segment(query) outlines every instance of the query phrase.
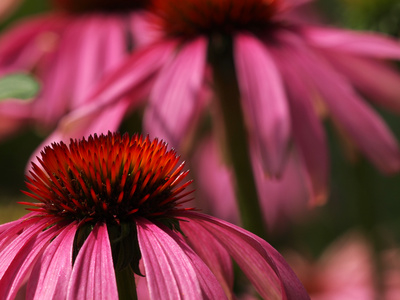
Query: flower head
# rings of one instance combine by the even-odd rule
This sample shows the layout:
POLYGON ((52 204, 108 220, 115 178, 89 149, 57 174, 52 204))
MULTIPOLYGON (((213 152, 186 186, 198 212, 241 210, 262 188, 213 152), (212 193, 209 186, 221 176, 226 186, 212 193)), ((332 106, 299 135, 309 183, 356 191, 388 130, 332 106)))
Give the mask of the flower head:
POLYGON ((304 288, 278 252, 262 239, 234 225, 193 211, 181 205, 187 200, 185 189, 190 182, 182 183, 188 171, 183 171, 184 164, 176 167, 179 159, 174 150, 168 150, 165 143, 140 137, 108 133, 108 135, 95 136, 78 141, 72 139, 68 146, 62 142, 53 144, 42 151, 38 166, 34 163, 27 182, 29 191, 24 193, 40 202, 36 203, 24 202, 32 212, 19 220, 0 226, 0 294, 6 299, 13 299, 17 293, 26 288, 26 299, 116 299, 127 292, 120 282, 129 282, 134 285, 135 277, 144 276, 150 299, 221 299, 233 297, 233 270, 230 256, 237 262, 262 297, 269 299, 309 299, 304 288))
POLYGON ((271 24, 270 19, 275 15, 279 1, 275 0, 225 1, 210 1, 206 4, 200 0, 192 0, 183 2, 178 0, 167 1, 157 0, 153 2, 155 13, 161 17, 160 24, 163 28, 166 34, 173 36, 194 37, 200 34, 212 34, 217 32, 229 34, 238 30, 252 30, 256 31, 263 30, 271 24))
MULTIPOLYGON (((86 0, 82 1, 66 0, 53 0, 53 9, 48 13, 27 19, 22 20, 5 31, 0 37, 0 76, 18 73, 28 73, 36 77, 41 84, 40 93, 30 101, 14 99, 3 100, 0 104, 0 117, 8 121, 9 126, 0 128, 0 140, 31 124, 40 129, 47 131, 53 129, 62 116, 88 102, 91 89, 107 75, 110 71, 115 69, 128 54, 149 38, 142 24, 146 14, 143 10, 148 1, 137 0, 133 1, 112 1, 106 0, 98 1, 86 0)), ((118 108, 107 111, 108 119, 121 118, 127 108, 118 108)))
MULTIPOLYGON (((210 96, 210 82, 215 85, 216 62, 223 64, 227 57, 232 57, 230 63, 234 74, 251 154, 269 177, 279 177, 284 171, 290 146, 294 145, 304 166, 311 203, 322 203, 327 199, 329 175, 328 149, 322 119, 330 118, 351 143, 384 173, 397 172, 400 168, 400 150, 395 137, 380 117, 363 97, 367 96, 370 100, 395 112, 399 112, 399 74, 388 64, 387 60, 400 58, 400 45, 395 41, 377 34, 354 32, 300 23, 291 13, 304 1, 265 1, 261 0, 243 1, 223 0, 201 1, 188 1, 162 0, 154 2, 152 7, 155 17, 147 19, 162 32, 158 40, 133 54, 122 67, 100 85, 93 94, 94 102, 70 113, 63 120, 51 139, 85 134, 97 130, 102 118, 100 113, 117 104, 133 107, 138 105, 138 98, 128 100, 130 95, 143 91, 143 86, 150 86, 149 101, 144 114, 144 128, 152 135, 168 139, 176 148, 185 145, 210 107, 215 111, 214 97, 210 96), (224 49, 225 53, 216 53, 218 49, 224 49), (380 74, 373 77, 367 74, 380 74), (209 59, 216 54, 217 58, 209 59)), ((214 113, 215 124, 220 124, 221 114, 214 113)))

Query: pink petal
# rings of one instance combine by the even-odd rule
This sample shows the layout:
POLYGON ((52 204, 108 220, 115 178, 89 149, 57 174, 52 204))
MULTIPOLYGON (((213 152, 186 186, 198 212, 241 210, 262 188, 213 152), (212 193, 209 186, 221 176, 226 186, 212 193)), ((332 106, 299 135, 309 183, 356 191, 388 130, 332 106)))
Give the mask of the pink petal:
POLYGON ((106 224, 96 224, 80 250, 74 264, 68 288, 67 299, 118 299, 118 294, 110 243, 106 224))
POLYGON ((306 88, 312 85, 310 82, 306 82, 302 73, 295 69, 291 63, 290 57, 293 53, 284 49, 278 49, 274 53, 286 80, 286 87, 289 99, 292 124, 292 128, 294 139, 299 149, 299 151, 304 161, 312 194, 310 205, 322 204, 326 201, 328 192, 327 189, 329 181, 328 150, 327 143, 324 130, 311 101, 313 96, 311 88, 306 88))
POLYGON ((36 261, 38 256, 44 251, 46 245, 60 230, 59 226, 55 225, 43 231, 43 229, 49 225, 47 219, 39 221, 36 226, 33 225, 21 234, 18 238, 14 240, 12 244, 5 248, 0 255, 2 263, 1 264, 0 293, 4 299, 14 299, 18 291, 23 284, 36 261))
POLYGON ((239 34, 235 37, 234 48, 235 62, 237 70, 238 81, 242 97, 242 104, 246 120, 249 127, 250 135, 259 150, 264 167, 267 172, 274 176, 279 176, 283 168, 290 135, 290 121, 288 108, 280 75, 278 70, 266 47, 254 37, 248 34, 239 34))
POLYGON ((71 223, 70 225, 62 229, 61 233, 51 242, 42 255, 40 259, 38 259, 32 271, 27 288, 27 299, 65 299, 67 292, 67 288, 71 272, 72 272, 72 252, 74 239, 77 228, 76 223, 71 223))
MULTIPOLYGON (((263 298, 268 299, 310 299, 306 291, 294 273, 284 259, 275 249, 262 239, 247 231, 239 227, 213 217, 193 212, 176 214, 182 219, 186 219, 195 226, 201 227, 209 231, 219 243, 224 246, 233 258, 235 260, 263 298)), ((189 240, 199 238, 196 236, 188 236, 189 240)), ((209 241, 202 241, 205 243, 209 241)))
POLYGON ((304 27, 301 31, 303 35, 313 47, 323 48, 332 51, 337 51, 360 55, 370 56, 375 58, 392 59, 400 59, 400 43, 395 40, 381 34, 360 32, 345 30, 331 28, 309 27, 304 27))
POLYGON ((297 37, 282 34, 280 38, 285 38, 288 46, 292 48, 293 55, 287 57, 292 65, 306 78, 315 85, 333 116, 352 138, 364 154, 383 172, 388 173, 392 173, 400 170, 400 150, 395 138, 381 118, 357 95, 347 81, 342 78, 326 61, 312 53, 310 49, 305 48, 297 39, 297 37))
POLYGON ((156 225, 144 219, 140 219, 137 223, 138 237, 144 265, 145 273, 151 299, 224 299, 224 294, 217 281, 210 271, 192 250, 180 239, 172 232, 166 228, 161 229, 156 225))
POLYGON ((209 267, 223 288, 229 299, 233 297, 232 290, 234 277, 231 258, 225 248, 206 230, 189 222, 181 222, 180 226, 187 237, 194 236, 197 238, 188 239, 188 243, 190 246, 196 253, 209 267), (203 242, 207 240, 207 244, 203 242))
POLYGON ((370 60, 348 55, 335 53, 328 53, 329 60, 332 61, 332 65, 341 73, 346 76, 353 85, 372 101, 396 113, 400 113, 400 75, 392 66, 386 65, 383 62, 370 60), (374 77, 370 75, 374 73, 374 77))
POLYGON ((51 15, 44 15, 24 21, 15 26, 10 30, 5 32, 0 39, 0 74, 6 71, 27 70, 32 69, 43 57, 49 54, 57 39, 57 35, 61 33, 69 19, 62 15, 55 14, 51 15))
POLYGON ((175 146, 179 145, 184 137, 188 132, 199 115, 201 104, 199 100, 200 91, 202 87, 204 79, 204 71, 206 63, 207 41, 204 37, 192 41, 180 49, 175 58, 168 63, 161 71, 155 83, 150 96, 150 101, 146 109, 144 120, 145 131, 148 131, 152 135, 169 141, 175 146))

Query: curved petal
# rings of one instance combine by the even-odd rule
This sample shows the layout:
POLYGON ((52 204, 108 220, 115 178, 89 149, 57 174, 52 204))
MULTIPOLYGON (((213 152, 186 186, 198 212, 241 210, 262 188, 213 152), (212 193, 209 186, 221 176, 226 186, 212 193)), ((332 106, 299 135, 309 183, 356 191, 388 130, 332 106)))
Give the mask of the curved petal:
POLYGON ((247 123, 249 125, 250 135, 259 150, 262 160, 264 168, 268 173, 274 176, 279 176, 283 168, 290 135, 290 120, 287 102, 279 72, 270 54, 265 46, 254 37, 248 34, 239 34, 235 37, 234 46, 234 52, 238 81, 242 98, 242 105, 247 123))
POLYGON ((370 100, 373 101, 377 104, 397 113, 400 113, 400 74, 395 68, 382 62, 339 53, 325 53, 328 57, 335 69, 347 77, 352 84, 370 100))
POLYGON ((207 41, 205 37, 201 37, 180 48, 175 58, 168 63, 161 71, 154 85, 146 111, 144 118, 144 122, 145 130, 152 135, 169 141, 175 146, 179 146, 183 138, 190 128, 199 113, 199 108, 201 105, 199 98, 204 79, 204 72, 206 63, 207 41))
POLYGON ((400 59, 400 43, 392 39, 381 34, 371 33, 362 33, 354 31, 344 30, 331 28, 311 27, 304 27, 301 31, 302 34, 313 47, 324 48, 328 50, 332 50, 360 55, 370 56, 375 58, 400 59))
POLYGON ((60 14, 50 14, 48 15, 42 15, 22 22, 15 26, 10 30, 6 31, 0 38, 0 73, 21 70, 30 70, 37 64, 42 57, 49 54, 57 40, 58 36, 63 30, 68 22, 68 18, 60 14))
POLYGON ((310 202, 311 205, 315 205, 322 204, 326 201, 328 193, 329 171, 328 147, 323 127, 317 116, 315 109, 311 100, 314 95, 312 94, 313 86, 312 82, 307 82, 307 78, 304 78, 304 74, 292 67, 290 56, 294 54, 285 48, 274 51, 275 55, 286 81, 286 88, 288 95, 290 111, 291 115, 293 136, 300 153, 304 161, 312 195, 310 202))
POLYGON ((96 224, 81 248, 75 261, 68 286, 68 290, 66 299, 109 299, 111 300, 118 299, 118 294, 110 243, 106 224, 96 224))
POLYGON ((224 292, 211 272, 198 257, 177 235, 166 228, 162 229, 156 225, 144 219, 137 220, 138 237, 144 265, 145 273, 151 299, 224 299, 224 292))
POLYGON ((72 223, 64 228, 58 236, 51 242, 42 255, 37 261, 32 271, 30 278, 28 282, 26 295, 27 299, 65 299, 67 292, 67 288, 71 272, 72 272, 72 252, 74 239, 77 228, 77 223, 72 223))
POLYGON ((395 138, 386 125, 376 112, 355 93, 353 89, 345 79, 339 74, 321 57, 313 54, 311 49, 306 48, 305 45, 298 41, 297 36, 286 34, 284 37, 283 33, 280 37, 292 50, 292 55, 287 57, 294 68, 315 85, 332 115, 346 131, 351 137, 361 150, 382 172, 389 173, 397 172, 400 168, 400 150, 395 138))
POLYGON ((189 245, 201 258, 209 267, 220 283, 229 299, 233 299, 233 283, 234 277, 232 263, 230 256, 224 247, 206 230, 189 222, 181 222, 180 227, 185 234, 185 236, 191 237, 195 236, 197 238, 187 239, 189 245), (203 242, 207 240, 207 244, 203 242))
POLYGON ((60 232, 60 227, 56 225, 44 230, 49 224, 47 219, 38 222, 36 226, 32 225, 23 232, 14 240, 12 244, 5 248, 0 255, 2 263, 1 262, 0 293, 4 299, 14 299, 18 291, 22 286, 38 257, 44 250, 49 242, 56 234, 60 232))
MULTIPOLYGON (((247 231, 237 226, 213 217, 194 212, 186 212, 184 213, 178 213, 179 218, 193 223, 193 226, 198 226, 205 229, 224 246, 253 284, 262 297, 266 299, 294 299, 298 300, 310 298, 300 281, 280 254, 270 245, 262 239, 247 231)), ((188 239, 194 239, 199 238, 196 236, 188 236, 188 239)))

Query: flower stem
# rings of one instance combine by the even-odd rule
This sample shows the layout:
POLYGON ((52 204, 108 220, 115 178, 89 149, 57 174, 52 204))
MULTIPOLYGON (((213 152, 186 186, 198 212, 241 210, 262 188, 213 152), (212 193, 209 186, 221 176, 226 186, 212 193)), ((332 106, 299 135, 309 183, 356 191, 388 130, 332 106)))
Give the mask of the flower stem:
POLYGON ((240 212, 242 226, 248 230, 264 238, 266 237, 266 230, 265 225, 258 200, 258 196, 253 173, 248 146, 248 138, 244 122, 240 101, 240 93, 236 76, 233 55, 233 45, 231 37, 221 37, 219 36, 210 42, 209 51, 209 60, 213 69, 213 81, 215 85, 215 89, 220 108, 223 121, 226 147, 228 157, 232 165, 236 181, 236 197, 240 212))
POLYGON ((135 280, 134 272, 132 270, 130 266, 129 266, 119 271, 116 270, 116 276, 119 298, 119 300, 138 300, 137 296, 135 280))

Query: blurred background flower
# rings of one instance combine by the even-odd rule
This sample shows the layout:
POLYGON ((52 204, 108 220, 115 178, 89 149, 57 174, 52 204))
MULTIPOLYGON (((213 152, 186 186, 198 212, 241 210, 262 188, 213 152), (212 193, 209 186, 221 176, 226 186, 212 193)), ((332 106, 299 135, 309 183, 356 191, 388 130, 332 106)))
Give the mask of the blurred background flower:
MULTIPOLYGON (((306 64, 294 54, 292 62, 301 67, 302 73, 295 73, 289 60, 279 58, 285 92, 289 84, 301 83, 310 75, 308 71, 329 67, 335 80, 324 86, 332 96, 331 105, 341 105, 334 118, 334 113, 317 93, 318 85, 306 84, 305 89, 312 92, 313 100, 306 115, 290 102, 291 134, 303 129, 302 137, 308 141, 308 148, 300 148, 298 140, 290 138, 286 150, 281 181, 270 181, 256 153, 258 164, 250 160, 263 215, 267 218, 271 243, 278 249, 294 249, 303 262, 299 263, 305 269, 320 270, 321 278, 338 276, 332 263, 321 263, 325 261, 343 262, 342 266, 347 271, 352 265, 338 247, 324 255, 330 244, 351 228, 361 228, 368 245, 355 259, 364 271, 374 270, 380 265, 374 258, 378 252, 390 278, 380 280, 392 288, 384 288, 389 298, 396 299, 400 284, 397 270, 398 250, 384 251, 388 249, 397 249, 400 242, 400 221, 399 216, 400 174, 384 177, 358 152, 362 147, 365 155, 383 171, 394 171, 397 167, 395 150, 400 134, 398 64, 385 60, 384 56, 397 57, 400 16, 397 0, 321 0, 311 2, 287 16, 296 23, 311 29, 301 32, 320 64, 306 64), (329 190, 321 189, 319 194, 327 196, 329 200, 324 206, 309 210, 307 205, 312 187, 310 179, 311 165, 306 166, 305 155, 315 163, 315 168, 330 176, 314 174, 314 191, 317 182, 322 187, 329 186, 329 190), (358 30, 379 31, 380 35, 370 32, 367 42, 358 39, 361 35, 357 30, 346 36, 339 32, 314 30, 321 23, 358 30), (318 145, 305 128, 313 120, 323 138, 318 145), (387 47, 383 56, 382 47, 388 43, 370 43, 371 39, 381 41, 382 33, 392 37, 393 52, 387 47), (375 125, 374 129, 384 138, 389 155, 380 152, 383 144, 377 141, 370 126, 375 125), (348 105, 355 103, 364 113, 364 124, 359 122, 360 115, 348 105), (344 91, 336 85, 339 81, 347 86, 344 91), (286 75, 295 79, 291 82, 285 80, 286 75), (337 115, 346 116, 344 123, 337 115), (322 143, 327 152, 320 151, 322 143), (370 56, 381 53, 375 59, 370 56), (327 151, 330 155, 328 168, 327 151), (353 100, 348 101, 349 92, 353 100), (293 122, 295 113, 299 117, 293 122), (307 16, 305 25, 304 12, 307 16)), ((92 104, 62 120, 54 139, 67 138, 70 133, 83 134, 87 131, 105 130, 120 127, 122 131, 142 131, 143 107, 149 110, 146 114, 149 121, 157 106, 149 107, 159 99, 172 99, 181 94, 193 96, 193 90, 176 90, 169 95, 161 92, 172 88, 180 55, 188 49, 176 47, 172 42, 167 48, 145 47, 138 56, 107 81, 103 83, 103 87, 120 76, 126 76, 127 81, 120 81, 121 85, 108 90, 97 89, 101 106, 92 104), (134 94, 128 89, 138 73, 129 73, 139 65, 147 71, 134 94), (151 80, 158 69, 157 75, 164 78, 150 94, 150 102, 143 102, 142 97, 155 82, 151 80), (121 93, 128 96, 117 102, 101 102, 114 97, 120 99, 121 93), (95 116, 86 123, 81 116, 91 113, 95 116), (110 113, 113 117, 104 117, 99 112, 110 113), (147 64, 153 60, 153 70, 147 64), (116 114, 112 114, 111 108, 116 108, 116 114), (132 110, 134 114, 124 115, 132 110)), ((211 92, 212 73, 207 65, 204 70, 200 102, 186 102, 196 113, 187 115, 184 123, 178 108, 164 103, 160 112, 165 114, 182 135, 181 147, 197 181, 196 198, 206 211, 215 213, 226 219, 236 221, 238 212, 235 202, 233 171, 228 165, 227 146, 221 124, 221 113, 211 92), (211 130, 216 141, 206 140, 211 130)), ((5 221, 24 214, 13 204, 20 199, 24 169, 33 149, 44 140, 42 135, 32 125, 31 97, 22 103, 19 98, 7 101, 0 100, 10 113, 0 119, 0 126, 11 133, 0 146, 0 217, 5 221), (18 135, 11 132, 22 124, 26 130, 18 135)), ((57 12, 44 1, 24 1, 16 12, 0 26, 4 37, 17 28, 14 22, 28 22, 34 14, 47 15, 71 15, 77 20, 93 13, 72 11, 74 2, 60 10, 65 3, 59 2, 57 12)), ((141 45, 159 37, 160 33, 139 18, 135 29, 145 28, 146 35, 137 35, 136 45, 141 45)), ((46 80, 57 83, 52 93, 68 106, 69 97, 77 95, 77 90, 61 89, 59 81, 49 75, 46 80)), ((45 65, 33 68, 27 62, 23 76, 27 75, 41 86, 44 81, 39 72, 45 65)), ((65 78, 66 85, 75 83, 83 74, 76 73, 84 64, 61 67, 73 76, 65 78)), ((352 277, 352 272, 346 272, 348 282, 360 278, 371 285, 364 290, 370 293, 377 283, 371 284, 370 276, 352 277)), ((52 122, 39 125, 47 133, 58 124, 59 118, 53 117, 52 122)), ((160 134, 166 127, 153 125, 148 122, 145 130, 160 134)), ((196 61, 186 52, 184 59, 191 62, 187 67, 189 73, 195 69, 196 61)), ((39 65, 56 57, 46 52, 41 59, 34 58, 39 65)), ((288 50, 283 47, 271 54, 282 58, 288 50)), ((320 72, 318 78, 309 78, 309 82, 327 82, 320 72)), ((314 271, 303 280, 308 287, 310 278, 317 278, 314 271)), ((16 67, 16 59, 23 54, 17 51, 10 61, 16 67)), ((76 53, 82 59, 80 50, 69 45, 70 53, 76 53)), ((58 51, 59 36, 54 45, 53 54, 58 51)), ((98 54, 103 48, 92 47, 91 51, 98 54)), ((28 39, 20 49, 32 45, 28 39)), ((292 91, 289 97, 298 99, 297 93, 292 91)), ((80 90, 93 96, 93 90, 80 90)), ((51 116, 52 112, 44 110, 43 115, 51 116)), ((192 77, 182 79, 192 84, 192 77)), ((49 69, 55 70, 57 66, 48 64, 49 69)), ((94 100, 89 97, 82 101, 86 103, 94 100)), ((0 49, 11 47, 2 43, 0 49)), ((70 111, 70 105, 60 116, 70 111)))

